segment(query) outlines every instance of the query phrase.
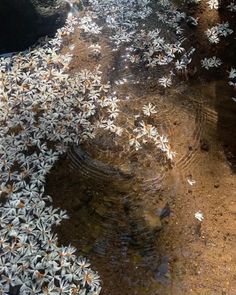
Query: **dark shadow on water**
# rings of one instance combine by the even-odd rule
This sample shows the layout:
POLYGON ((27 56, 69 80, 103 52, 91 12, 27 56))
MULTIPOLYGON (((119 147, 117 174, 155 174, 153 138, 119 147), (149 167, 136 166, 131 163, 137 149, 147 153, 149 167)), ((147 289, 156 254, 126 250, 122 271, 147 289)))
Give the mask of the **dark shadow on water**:
POLYGON ((68 9, 64 9, 64 8, 60 11, 55 9, 54 13, 50 14, 45 12, 45 16, 34 4, 33 6, 33 1, 25 0, 1 0, 0 3, 0 54, 10 52, 21 51, 26 49, 31 46, 36 42, 38 38, 46 35, 53 36, 56 32, 56 30, 64 24, 66 17, 68 9))

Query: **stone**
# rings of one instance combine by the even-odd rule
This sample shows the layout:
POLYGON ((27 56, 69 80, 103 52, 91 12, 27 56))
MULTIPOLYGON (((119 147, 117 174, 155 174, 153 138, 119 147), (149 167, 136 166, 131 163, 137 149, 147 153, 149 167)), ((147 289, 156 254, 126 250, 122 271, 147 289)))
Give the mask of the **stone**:
POLYGON ((200 147, 202 151, 207 152, 210 150, 210 145, 208 141, 204 139, 201 139, 200 142, 200 147))
POLYGON ((220 185, 217 181, 214 185, 215 188, 219 188, 220 186, 220 185))
POLYGON ((169 258, 168 256, 164 256, 162 259, 160 264, 155 272, 155 277, 157 281, 165 285, 169 284, 171 280, 171 277, 169 265, 169 258))
POLYGON ((64 25, 69 9, 69 5, 66 1, 62 0, 0 0, 0 27, 1 25, 0 36, 1 40, 0 45, 0 54, 25 50, 36 42, 39 37, 46 36, 53 36, 58 28, 64 25))
POLYGON ((144 213, 144 217, 145 221, 149 228, 150 228, 154 230, 161 230, 162 226, 161 220, 160 216, 156 216, 158 215, 153 211, 149 210, 145 210, 144 213))

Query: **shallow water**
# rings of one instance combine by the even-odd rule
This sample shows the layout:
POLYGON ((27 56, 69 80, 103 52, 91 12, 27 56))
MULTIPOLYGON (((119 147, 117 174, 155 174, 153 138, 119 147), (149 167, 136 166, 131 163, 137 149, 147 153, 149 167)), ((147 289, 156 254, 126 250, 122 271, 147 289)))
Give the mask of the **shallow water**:
MULTIPOLYGON (((47 193, 53 196, 55 204, 69 211, 70 219, 58 230, 62 242, 69 242, 78 247, 80 253, 89 258, 93 266, 100 274, 102 281, 102 294, 122 295, 193 294, 232 294, 236 292, 233 274, 235 270, 235 233, 233 229, 235 225, 235 169, 236 149, 234 137, 236 129, 236 104, 231 98, 231 93, 223 81, 219 79, 208 81, 195 76, 188 81, 179 80, 176 86, 169 90, 161 90, 157 83, 157 73, 140 66, 129 66, 125 59, 127 52, 126 47, 114 52, 104 36, 99 40, 102 45, 102 54, 100 59, 105 81, 108 76, 112 84, 112 89, 120 99, 119 105, 120 109, 119 124, 128 130, 139 124, 140 118, 135 116, 145 103, 152 102, 159 112, 149 119, 149 123, 157 126, 158 130, 168 135, 173 150, 177 153, 174 163, 167 162, 155 147, 147 145, 138 152, 126 149, 127 138, 121 136, 119 140, 112 138, 101 132, 92 142, 71 149, 67 155, 59 161, 48 178, 47 193), (205 220, 200 224, 193 215, 199 210, 203 212, 205 220)), ((86 52, 86 40, 78 40, 78 35, 76 41, 74 68, 85 64, 92 67, 96 61, 89 58, 86 52)))
MULTIPOLYGON (((158 120, 161 126, 170 136, 174 149, 177 153, 174 166, 162 162, 155 150, 147 147, 139 153, 134 152, 128 153, 122 149, 122 142, 117 146, 107 138, 102 136, 94 141, 91 145, 85 145, 79 152, 71 151, 67 157, 58 163, 48 181, 48 193, 53 196, 55 204, 68 210, 71 219, 60 230, 61 241, 69 241, 79 248, 80 253, 88 257, 101 276, 103 283, 103 289, 102 294, 173 294, 185 294, 184 286, 178 287, 182 275, 179 271, 177 265, 181 262, 181 268, 187 272, 191 268, 184 254, 179 255, 178 242, 179 236, 175 236, 176 228, 183 226, 182 222, 186 217, 178 216, 182 221, 172 231, 171 242, 164 238, 171 227, 168 223, 172 223, 177 217, 179 211, 189 216, 189 228, 195 228, 194 212, 201 209, 207 215, 211 208, 211 202, 205 200, 204 211, 201 202, 195 200, 192 194, 205 195, 220 183, 224 182, 215 170, 222 166, 227 170, 227 177, 231 177, 229 169, 224 165, 234 168, 233 163, 228 165, 224 159, 222 146, 226 139, 220 137, 221 126, 218 118, 219 114, 212 101, 218 99, 215 95, 215 83, 199 84, 187 88, 184 86, 163 96, 151 94, 145 98, 152 101, 159 107, 158 120), (163 218, 160 217, 162 210, 168 202, 172 213, 163 218), (196 185, 192 186, 188 184, 187 180, 196 180, 196 185), (85 155, 85 150, 91 155, 85 155), (189 199, 193 198, 192 205, 189 199), (216 174, 213 178, 212 173, 216 174)), ((226 196, 233 192, 234 187, 228 187, 226 196)), ((189 237, 189 230, 179 228, 185 234, 189 237)), ((143 103, 143 99, 135 99, 135 104, 143 103)), ((214 198, 219 198, 222 193, 219 189, 214 198)), ((129 107, 130 101, 125 103, 126 113, 129 107)), ((227 93, 221 88, 226 100, 228 100, 227 93)), ((196 231, 194 235, 198 238, 200 234, 196 231)), ((129 92, 133 97, 135 92, 129 92)))

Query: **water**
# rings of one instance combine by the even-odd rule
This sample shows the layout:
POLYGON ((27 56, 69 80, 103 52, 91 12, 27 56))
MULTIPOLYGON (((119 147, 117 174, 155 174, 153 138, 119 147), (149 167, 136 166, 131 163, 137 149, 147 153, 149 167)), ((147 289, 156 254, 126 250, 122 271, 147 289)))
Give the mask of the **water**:
MULTIPOLYGON (((218 133, 219 128, 218 113, 212 102, 215 94, 215 83, 210 83, 205 87, 196 85, 180 88, 179 92, 175 90, 162 98, 156 94, 148 96, 148 100, 152 99, 158 105, 160 125, 170 136, 174 148, 177 153, 174 166, 161 162, 154 149, 145 149, 138 153, 134 152, 128 153, 119 146, 114 145, 107 137, 99 137, 92 143, 83 146, 79 149, 71 150, 66 158, 59 162, 48 181, 48 191, 54 198, 55 204, 68 210, 71 219, 59 231, 62 241, 69 241, 78 247, 81 253, 90 259, 93 266, 98 270, 103 282, 103 294, 172 294, 169 292, 187 292, 184 285, 180 284, 181 278, 186 272, 192 276, 193 269, 189 265, 189 254, 196 262, 196 257, 189 253, 192 242, 188 237, 192 235, 186 225, 194 229, 194 213, 202 207, 199 195, 204 197, 220 183, 224 185, 225 177, 231 178, 229 169, 225 165, 222 156, 221 138, 218 133), (168 201, 171 211, 171 217, 160 218, 160 212, 168 201), (188 184, 187 179, 196 180, 196 185, 192 186, 188 184), (180 235, 183 244, 180 248, 178 240, 180 235), (177 224, 173 224, 173 220, 177 219, 177 224), (217 173, 218 168, 221 173, 217 173)), ((204 201, 204 213, 209 217, 212 206, 212 198, 204 201)), ((134 103, 125 101, 126 113, 132 111, 126 106, 134 103)), ((218 198, 223 190, 217 190, 214 198, 218 198)), ((143 98, 135 101, 138 108, 138 103, 143 103, 143 98)), ((233 187, 226 189, 228 195, 233 187)))
MULTIPOLYGON (((169 90, 162 90, 157 83, 158 72, 154 69, 148 69, 141 65, 130 65, 127 61, 127 47, 122 47, 116 52, 104 35, 98 40, 102 47, 99 63, 104 74, 104 80, 110 79, 112 90, 120 98, 118 124, 125 127, 126 133, 117 139, 101 131, 94 140, 79 147, 72 147, 66 156, 60 160, 48 178, 47 193, 53 196, 55 204, 69 211, 70 218, 58 231, 62 242, 69 242, 79 248, 79 252, 89 258, 93 266, 100 274, 103 284, 102 294, 122 295, 207 294, 231 294, 235 287, 233 280, 235 253, 234 249, 235 237, 233 230, 235 223, 235 158, 235 140, 233 140, 236 128, 235 119, 236 104, 231 99, 231 93, 222 79, 200 79, 201 72, 187 81, 177 77, 178 83, 169 90), (147 119, 149 124, 157 126, 158 130, 168 136, 171 148, 177 153, 173 162, 167 161, 156 147, 150 144, 138 151, 127 148, 127 134, 140 123, 140 110, 148 101, 155 105, 159 113, 147 119), (193 216, 198 210, 203 211, 205 219, 201 225, 193 216), (161 212, 168 205, 171 211, 163 218, 161 212), (216 288, 215 282, 220 282, 216 288)), ((93 67, 98 61, 87 57, 86 47, 89 40, 78 39, 76 34, 74 67, 82 66, 93 67)))

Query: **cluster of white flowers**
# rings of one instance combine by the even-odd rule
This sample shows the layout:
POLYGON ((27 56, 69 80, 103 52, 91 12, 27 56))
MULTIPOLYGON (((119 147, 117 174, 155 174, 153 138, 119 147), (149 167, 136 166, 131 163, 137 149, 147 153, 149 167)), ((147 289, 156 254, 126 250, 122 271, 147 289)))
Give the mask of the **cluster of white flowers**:
MULTIPOLYGON (((44 174, 40 174, 33 170, 33 165, 29 165, 29 171, 22 169, 22 173, 17 175, 17 171, 13 172, 9 179, 18 178, 16 182, 12 180, 8 187, 8 198, 6 203, 0 207, 0 213, 1 226, 0 249, 0 294, 21 294, 25 295, 42 294, 52 294, 56 295, 61 294, 78 294, 82 295, 87 294, 98 294, 100 289, 100 281, 98 275, 89 268, 90 264, 84 258, 75 256, 76 249, 72 246, 60 247, 57 244, 57 236, 52 233, 52 227, 59 224, 63 218, 67 217, 64 211, 57 210, 48 205, 50 198, 44 197, 42 193, 43 189, 44 174), (35 178, 40 184, 35 185, 35 178), (29 184, 22 184, 26 182, 29 184)), ((50 166, 54 158, 49 165, 50 166)))
MULTIPOLYGON (((137 35, 136 40, 133 45, 134 49, 137 48, 142 51, 142 56, 140 56, 140 60, 146 62, 147 66, 151 67, 160 66, 164 66, 169 64, 173 62, 177 58, 179 54, 185 51, 182 45, 182 41, 178 41, 171 43, 166 40, 162 35, 160 29, 156 29, 151 31, 146 32, 145 30, 141 30, 139 35, 137 35)), ((131 57, 131 61, 133 61, 132 56, 131 57)))
POLYGON ((59 224, 63 218, 67 217, 65 212, 53 208, 49 205, 50 197, 44 195, 44 188, 46 176, 60 155, 65 152, 69 144, 77 144, 89 138, 93 138, 98 127, 120 135, 123 131, 115 125, 115 120, 118 115, 118 99, 115 95, 109 94, 109 85, 102 83, 101 74, 98 67, 94 71, 84 70, 69 76, 68 69, 72 57, 70 53, 62 54, 60 50, 64 38, 72 33, 77 22, 71 15, 65 26, 59 30, 54 38, 41 40, 39 45, 25 52, 6 57, 0 57, 0 122, 1 126, 0 131, 0 192, 5 201, 0 210, 0 292, 5 295, 14 292, 25 295, 32 294, 98 294, 100 290, 100 281, 98 275, 90 269, 85 259, 75 256, 73 247, 58 247, 57 242, 57 237, 52 231, 52 227, 59 224))
POLYGON ((183 32, 182 24, 181 24, 186 18, 187 17, 185 12, 183 12, 176 8, 175 4, 171 1, 169 0, 165 0, 164 4, 162 1, 157 1, 158 6, 159 6, 156 12, 157 19, 159 23, 160 28, 162 24, 170 29, 175 32, 176 35, 178 36, 182 35, 184 31, 183 32))
MULTIPOLYGON (((178 10, 171 0, 159 0, 154 3, 158 9, 153 10, 153 8, 151 0, 141 0, 137 1, 133 0, 129 1, 125 0, 106 0, 98 1, 88 0, 89 7, 92 11, 94 16, 102 16, 106 24, 106 27, 110 29, 110 39, 118 46, 127 42, 132 49, 128 57, 132 63, 146 62, 147 66, 151 67, 162 66, 162 73, 163 77, 158 78, 161 86, 168 87, 172 85, 173 69, 187 77, 188 67, 192 60, 192 55, 196 48, 191 48, 187 53, 183 44, 185 40, 182 36, 183 32, 183 22, 196 26, 198 25, 198 19, 187 15, 179 9, 178 10), (140 25, 140 21, 144 20, 149 17, 156 15, 156 29, 150 30, 146 29, 140 25), (160 28, 164 26, 170 29, 166 30, 164 34, 160 28), (166 66, 169 72, 168 74, 163 66, 166 66)), ((219 43, 221 37, 226 37, 232 34, 233 30, 229 27, 229 22, 222 22, 208 29, 205 33, 208 38, 210 43, 215 44, 219 43)), ((202 66, 208 69, 212 67, 218 67, 222 62, 214 57, 209 59, 206 58, 202 60, 202 66)), ((209 9, 219 9, 219 0, 208 0, 209 9)), ((196 4, 200 3, 200 0, 186 0, 182 2, 196 4)), ((235 6, 233 1, 226 7, 234 12, 235 6)))
POLYGON ((194 47, 187 51, 186 52, 183 46, 184 39, 178 40, 172 43, 168 42, 162 33, 160 29, 156 29, 151 31, 146 32, 145 30, 141 30, 135 41, 133 45, 134 50, 138 48, 141 52, 139 56, 131 54, 129 58, 131 62, 136 63, 141 61, 145 63, 148 67, 152 67, 161 66, 163 70, 169 69, 169 73, 159 78, 159 82, 161 86, 168 87, 172 85, 172 79, 174 75, 173 71, 173 67, 176 69, 177 73, 182 73, 187 72, 188 65, 192 62, 192 56, 195 51, 194 47))
POLYGON ((219 43, 220 39, 220 37, 226 37, 234 32, 233 31, 230 27, 229 29, 229 23, 227 22, 223 23, 221 23, 214 26, 206 31, 205 33, 207 36, 210 43, 215 43, 215 44, 219 43))
MULTIPOLYGON (((72 59, 72 55, 68 53, 62 55, 61 50, 64 39, 72 33, 78 22, 70 13, 66 25, 59 29, 55 37, 51 39, 46 38, 41 40, 39 44, 25 52, 0 58, 0 157, 1 161, 0 170, 0 194, 5 200, 0 210, 0 294, 10 294, 15 291, 22 295, 41 294, 63 294, 94 295, 100 293, 100 280, 97 274, 89 268, 90 264, 84 259, 75 255, 76 249, 71 246, 61 248, 57 244, 57 236, 53 234, 52 227, 59 224, 67 216, 65 212, 54 208, 50 205, 51 198, 44 195, 44 189, 46 176, 61 154, 65 152, 69 145, 78 144, 95 136, 98 129, 103 129, 121 136, 123 129, 114 123, 119 113, 118 104, 119 100, 114 93, 110 94, 110 84, 102 84, 102 74, 97 66, 93 71, 84 69, 70 76, 69 65, 72 59)), ((173 159, 174 153, 170 151, 167 138, 159 135, 155 127, 143 124, 143 130, 134 130, 138 138, 142 138, 142 143, 151 138, 169 159, 173 159)), ((101 30, 93 21, 93 17, 85 15, 79 22, 80 29, 90 34, 98 34, 101 30)), ((99 44, 92 44, 89 48, 93 54, 99 54, 101 48, 99 44)), ((155 108, 150 104, 143 109, 145 115, 156 113, 155 108)), ((68 50, 74 50, 74 45, 70 44, 68 50)))
POLYGON ((184 45, 185 39, 182 35, 183 31, 182 25, 183 21, 196 26, 198 23, 198 19, 188 16, 176 8, 172 1, 166 0, 164 1, 157 1, 158 8, 155 12, 155 21, 157 22, 156 29, 151 30, 147 28, 145 29, 141 29, 136 33, 136 37, 131 46, 133 49, 129 57, 130 61, 134 63, 144 62, 147 67, 158 67, 158 69, 162 71, 163 76, 158 79, 160 85, 166 88, 171 86, 173 77, 174 76, 173 69, 179 74, 184 74, 187 78, 188 67, 192 60, 192 56, 195 51, 195 48, 190 48, 187 52, 184 45), (163 26, 169 29, 162 30, 163 26))
POLYGON ((129 138, 129 145, 134 148, 135 148, 136 151, 142 148, 143 144, 152 143, 160 150, 166 155, 166 159, 173 161, 173 160, 176 155, 176 153, 172 151, 170 147, 168 138, 165 136, 159 134, 155 126, 141 122, 140 125, 141 126, 136 129, 136 134, 134 135, 130 135, 129 138))
MULTIPOLYGON (((90 10, 77 20, 69 14, 67 24, 59 30, 54 38, 41 40, 39 44, 25 52, 0 58, 0 195, 4 201, 0 209, 0 294, 12 294, 16 293, 24 295, 43 294, 63 294, 94 295, 100 293, 100 280, 96 272, 92 271, 86 259, 75 255, 76 249, 71 246, 64 247, 57 244, 57 237, 51 229, 68 216, 63 211, 50 206, 51 198, 44 195, 44 189, 46 176, 61 154, 65 152, 69 145, 78 144, 95 136, 98 130, 102 129, 121 137, 124 128, 115 125, 119 112, 119 99, 115 93, 110 93, 111 85, 102 82, 102 74, 99 67, 92 70, 84 69, 77 73, 69 74, 69 65, 73 57, 70 53, 62 54, 61 49, 64 39, 72 33, 77 25, 84 33, 99 35, 103 28, 95 22, 97 17, 102 16, 109 32, 110 40, 117 46, 128 42, 131 53, 126 56, 132 62, 145 62, 148 67, 160 67, 167 66, 168 72, 158 79, 159 84, 165 88, 172 85, 173 69, 179 72, 186 71, 195 49, 185 50, 182 25, 183 20, 197 26, 198 20, 178 10, 170 0, 157 0, 158 10, 153 12, 150 0, 88 0, 90 10), (157 28, 150 30, 141 28, 141 22, 152 15, 157 19, 157 28), (160 28, 164 26, 168 28, 163 34, 160 28)), ((148 103, 142 109, 144 117, 129 136, 128 144, 137 150, 147 143, 152 143, 171 160, 176 155, 171 150, 166 136, 159 133, 155 126, 146 122, 145 117, 151 117, 158 114, 155 105, 148 103)), ((229 27, 229 23, 225 22, 217 25, 206 31, 210 43, 218 43, 221 37, 226 37, 234 32, 229 27)), ((202 59, 202 67, 208 69, 222 65, 220 58, 214 57, 202 59)), ((229 85, 236 87, 236 71, 233 67, 229 74, 229 85)), ((97 57, 101 52, 101 45, 93 44, 88 48, 97 57)), ((218 0, 211 0, 207 2, 211 9, 218 9, 218 0)), ((122 78, 115 82, 115 87, 127 83, 127 78, 122 78)), ((232 1, 228 7, 229 11, 236 11, 236 6, 232 1)), ((186 0, 190 3, 199 3, 201 0, 186 0)), ((71 44, 68 49, 73 50, 75 45, 71 44)))
POLYGON ((159 84, 165 88, 170 87, 172 84, 172 75, 168 75, 170 76, 164 76, 158 79, 159 84))
POLYGON ((187 68, 190 63, 191 63, 192 59, 191 57, 192 55, 195 51, 195 49, 193 48, 189 50, 189 51, 182 55, 182 57, 175 62, 175 68, 178 73, 183 73, 181 74, 187 73, 187 68))
POLYGON ((91 34, 100 34, 102 29, 102 28, 95 23, 94 19, 96 19, 96 17, 95 15, 85 16, 80 18, 79 23, 79 28, 83 30, 84 30, 84 32, 91 34))
MULTIPOLYGON (((172 62, 178 53, 182 53, 184 50, 181 45, 182 41, 170 43, 159 35, 159 31, 151 31, 147 33, 139 28, 140 21, 144 20, 154 12, 149 5, 152 1, 148 0, 133 0, 129 1, 125 0, 89 0, 88 10, 91 16, 91 10, 94 20, 96 17, 103 18, 103 27, 109 28, 109 37, 113 44, 119 46, 122 44, 128 44, 127 50, 131 52, 138 48, 141 49, 148 47, 148 51, 144 57, 149 66, 159 65, 167 65, 172 62), (155 59, 152 55, 150 46, 152 42, 153 49, 153 56, 155 53, 155 59), (147 36, 151 40, 145 42, 147 36), (159 39, 159 45, 157 42, 159 39)), ((160 136, 154 126, 145 125, 143 129, 142 136, 135 127, 131 133, 126 131, 128 134, 130 147, 133 147, 137 150, 141 148, 142 144, 152 140, 165 155, 169 159, 173 160, 174 154, 169 148, 167 137, 160 136), (151 131, 156 130, 155 136, 151 131), (144 132, 145 126, 147 126, 147 130, 144 132), (161 138, 165 138, 164 142, 161 138)), ((175 10, 169 10, 168 25, 175 30, 180 31, 178 24, 186 15, 175 10)), ((123 134, 123 128, 115 126, 114 122, 109 118, 103 120, 99 126, 118 135, 123 134)), ((165 80, 165 77, 159 79, 160 84, 165 87, 169 87, 172 83, 172 79, 173 73, 171 72, 165 80)), ((143 108, 144 114, 148 116, 155 113, 155 107, 149 104, 143 108)), ((114 81, 115 86, 121 86, 129 82, 126 77, 114 81)), ((116 118, 119 113, 118 107, 114 104, 111 114, 112 118, 116 118)), ((183 58, 179 57, 183 64, 187 65, 190 61, 190 54, 186 54, 183 58)), ((160 7, 170 7, 170 0, 160 0, 160 7)), ((128 52, 124 58, 131 60, 139 61, 141 60, 128 52)), ((84 26, 90 26, 90 22, 86 22, 82 21, 84 31, 88 30, 84 26)), ((166 18, 163 10, 161 23, 166 18)), ((119 100, 112 98, 113 103, 119 100)), ((87 20, 87 16, 83 17, 87 20)), ((105 102, 109 101, 106 98, 105 102)), ((132 83, 138 83, 137 81, 132 83)))
POLYGON ((210 58, 205 58, 201 60, 202 67, 208 70, 211 68, 219 67, 222 63, 222 61, 218 58, 215 56, 214 56, 210 58))
MULTIPOLYGON (((172 161, 175 156, 175 152, 173 152, 170 148, 169 142, 167 137, 163 135, 159 134, 159 133, 156 127, 151 124, 146 123, 143 119, 139 124, 139 126, 134 129, 134 131, 135 135, 130 136, 129 141, 129 145, 134 147, 137 151, 138 150, 142 147, 142 144, 151 143, 153 143, 160 150, 164 153, 166 154, 166 158, 172 161)), ((153 107, 151 106, 151 107, 153 111, 153 107)))
POLYGON ((142 20, 149 16, 153 12, 149 5, 150 0, 129 0, 131 1, 123 0, 89 0, 90 7, 96 15, 100 17, 100 19, 102 15, 106 24, 106 27, 110 29, 110 39, 117 45, 133 41, 135 37, 136 30, 138 26, 138 20, 142 20))
POLYGON ((139 150, 140 149, 146 144, 152 144, 160 150, 166 158, 167 159, 171 161, 173 160, 175 156, 175 152, 171 150, 167 136, 164 135, 159 133, 156 127, 152 124, 147 123, 145 117, 150 117, 154 118, 157 114, 158 116, 158 111, 156 108, 156 106, 151 103, 147 103, 149 104, 144 105, 142 109, 144 115, 142 118, 142 114, 135 115, 137 116, 135 117, 139 119, 138 127, 133 128, 133 134, 129 133, 129 136, 128 141, 130 146, 135 148, 135 150, 139 150))

